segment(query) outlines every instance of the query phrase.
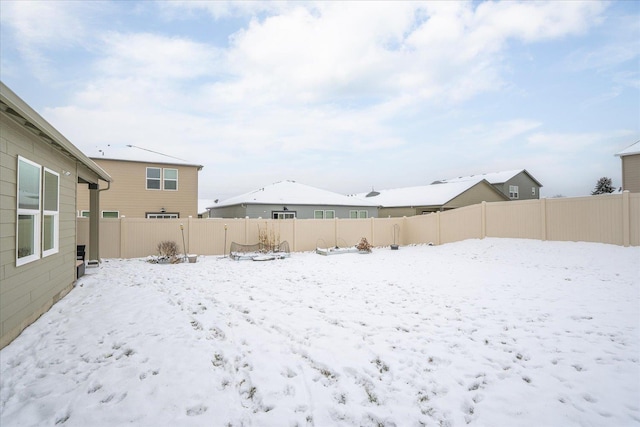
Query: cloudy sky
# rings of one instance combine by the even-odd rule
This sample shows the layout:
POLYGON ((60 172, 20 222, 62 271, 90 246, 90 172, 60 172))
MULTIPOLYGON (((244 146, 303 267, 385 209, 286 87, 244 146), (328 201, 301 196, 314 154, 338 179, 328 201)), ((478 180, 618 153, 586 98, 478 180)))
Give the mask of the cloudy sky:
POLYGON ((587 195, 601 176, 612 177, 615 186, 621 185, 619 151, 640 139, 640 2, 553 1, 549 2, 239 2, 207 1, 145 2, 1 1, 1 80, 89 156, 123 157, 137 146, 205 165, 200 174, 200 199, 223 199, 286 179, 345 194, 423 184, 456 176, 525 168, 543 183, 543 197, 587 195))

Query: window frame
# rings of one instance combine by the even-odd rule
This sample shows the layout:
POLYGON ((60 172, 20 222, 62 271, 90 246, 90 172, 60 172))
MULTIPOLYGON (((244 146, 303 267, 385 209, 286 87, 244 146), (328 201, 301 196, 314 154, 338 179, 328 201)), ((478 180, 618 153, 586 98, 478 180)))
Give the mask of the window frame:
POLYGON ((59 252, 59 245, 60 207, 60 174, 43 166, 42 183, 42 256, 45 257, 55 254, 59 252), (47 173, 56 177, 56 185, 55 194, 56 198, 55 203, 55 210, 47 209, 47 197, 47 184, 46 175, 47 173), (46 250, 45 246, 46 241, 45 236, 45 221, 47 217, 52 217, 53 222, 52 237, 52 246, 46 250))
POLYGON ((296 211, 272 211, 271 219, 296 219, 296 211))
POLYGON ((532 188, 532 196, 536 196, 536 188, 534 185, 532 188))
POLYGON ((146 219, 179 219, 179 213, 153 212, 148 212, 144 215, 146 219))
POLYGON ((15 250, 16 266, 21 266, 40 259, 42 250, 41 246, 42 238, 41 234, 42 224, 42 165, 18 155, 17 159, 16 178, 16 223, 15 250), (38 205, 37 209, 20 207, 20 176, 21 162, 38 169, 38 205), (20 216, 32 216, 33 227, 30 229, 31 233, 31 240, 30 245, 33 253, 25 256, 20 256, 20 239, 21 233, 20 216))
POLYGON ((510 199, 519 199, 519 186, 515 185, 509 185, 509 195, 510 199))
POLYGON ((162 168, 156 167, 146 167, 145 180, 145 186, 146 190, 157 191, 161 191, 162 189, 163 178, 162 175, 162 168), (158 170, 159 174, 158 178, 153 177, 149 178, 149 171, 152 170, 158 170), (149 185, 150 180, 155 182, 156 180, 158 183, 158 188, 150 188, 149 185))
POLYGON ((102 210, 101 213, 101 218, 106 219, 119 219, 120 217, 119 211, 115 210, 102 210), (117 215, 114 217, 109 217, 105 216, 105 213, 114 213, 117 215))
POLYGON ((351 210, 350 209, 349 214, 350 219, 365 219, 369 218, 367 210, 351 210))
POLYGON ((163 168, 162 171, 162 189, 165 191, 178 191, 179 171, 177 168, 163 168), (166 178, 166 173, 168 170, 175 171, 175 179, 171 178, 166 178), (175 189, 171 188, 167 189, 167 182, 175 182, 175 189))

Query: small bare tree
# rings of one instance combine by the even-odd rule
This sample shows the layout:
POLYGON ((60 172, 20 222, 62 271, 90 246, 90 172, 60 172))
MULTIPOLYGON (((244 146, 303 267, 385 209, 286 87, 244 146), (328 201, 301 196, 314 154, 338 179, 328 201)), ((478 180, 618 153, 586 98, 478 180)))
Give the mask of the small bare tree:
POLYGON ((278 250, 280 239, 280 233, 275 231, 274 227, 269 228, 268 223, 265 222, 265 228, 261 229, 259 224, 258 227, 258 239, 263 251, 266 252, 274 252, 278 250))
POLYGON ((158 244, 157 249, 159 254, 159 258, 162 259, 168 260, 172 263, 178 262, 179 258, 177 257, 178 251, 178 247, 176 243, 172 241, 163 241, 158 244))

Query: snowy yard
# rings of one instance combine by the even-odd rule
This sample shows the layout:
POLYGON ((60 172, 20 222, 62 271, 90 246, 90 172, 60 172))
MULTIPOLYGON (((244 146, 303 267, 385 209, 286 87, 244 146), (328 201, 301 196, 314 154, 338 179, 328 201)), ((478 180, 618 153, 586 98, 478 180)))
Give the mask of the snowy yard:
POLYGON ((314 253, 295 253, 288 259, 267 262, 235 261, 218 257, 200 257, 195 264, 153 265, 140 260, 108 260, 81 279, 75 289, 0 353, 0 426, 14 426, 312 426, 625 426, 640 425, 640 249, 599 244, 486 238, 439 246, 402 247, 397 251, 377 247, 370 255, 350 254, 323 257, 314 253))

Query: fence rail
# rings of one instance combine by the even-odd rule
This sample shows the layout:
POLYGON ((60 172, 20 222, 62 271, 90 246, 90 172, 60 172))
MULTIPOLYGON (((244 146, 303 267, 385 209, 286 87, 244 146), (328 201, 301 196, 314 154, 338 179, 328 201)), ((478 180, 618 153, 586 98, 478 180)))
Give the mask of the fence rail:
MULTIPOLYGON (((317 247, 356 245, 363 236, 374 246, 387 246, 394 243, 401 245, 426 243, 443 244, 472 238, 495 237, 536 239, 540 240, 597 242, 625 246, 640 246, 640 193, 625 193, 613 195, 485 203, 426 215, 396 218, 342 219, 323 220, 309 219, 278 220, 266 219, 146 219, 136 218, 100 219, 100 257, 105 258, 136 258, 156 254, 158 242, 169 240, 176 242, 182 250, 183 235, 187 253, 206 255, 228 254, 231 243, 252 244, 257 243, 260 228, 276 234, 280 241, 288 241, 292 252, 312 251, 317 247), (394 237, 394 227, 397 223, 400 230, 399 236, 394 237)), ((89 244, 89 223, 87 218, 77 218, 78 244, 89 244)))

